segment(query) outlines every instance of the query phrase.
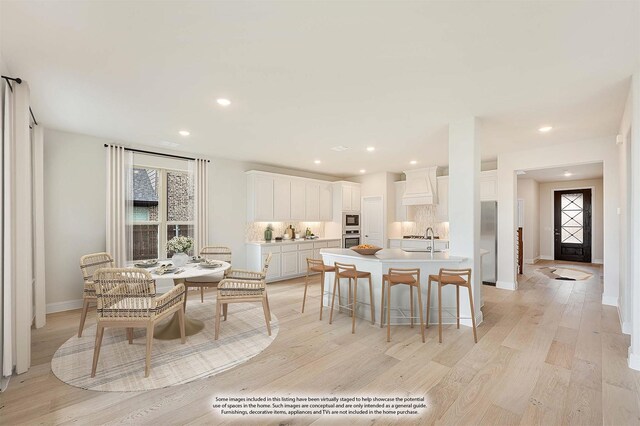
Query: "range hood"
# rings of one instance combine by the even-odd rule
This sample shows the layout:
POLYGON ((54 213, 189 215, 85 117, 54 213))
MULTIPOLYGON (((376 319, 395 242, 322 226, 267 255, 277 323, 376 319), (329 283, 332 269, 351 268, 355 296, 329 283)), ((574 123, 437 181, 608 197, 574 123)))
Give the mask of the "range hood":
POLYGON ((402 205, 408 206, 411 205, 428 205, 437 204, 437 166, 432 167, 405 171, 406 181, 405 191, 402 198, 402 205))

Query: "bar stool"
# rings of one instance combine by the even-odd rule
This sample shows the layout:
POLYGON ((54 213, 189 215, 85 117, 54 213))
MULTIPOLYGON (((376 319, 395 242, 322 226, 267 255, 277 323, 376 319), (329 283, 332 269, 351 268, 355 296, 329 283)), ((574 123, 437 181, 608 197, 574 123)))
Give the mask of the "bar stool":
POLYGON ((305 279, 305 286, 303 299, 302 306, 302 313, 304 313, 307 291, 309 280, 309 274, 315 272, 319 272, 320 274, 321 280, 320 284, 321 288, 320 311, 319 319, 322 320, 323 306, 324 308, 323 300, 324 294, 325 276, 325 272, 335 272, 335 266, 325 265, 322 260, 318 259, 307 258, 307 269, 305 279))
POLYGON ((414 307, 413 290, 417 289, 418 299, 419 315, 422 339, 423 344, 425 341, 425 330, 423 316, 423 310, 420 285, 420 268, 407 269, 395 268, 389 268, 388 274, 384 274, 382 281, 381 304, 381 321, 380 328, 384 326, 385 285, 387 293, 387 342, 390 342, 391 296, 391 287, 398 285, 408 285, 410 292, 410 322, 411 328, 414 328, 414 307))
POLYGON ((474 341, 477 343, 477 338, 475 316, 471 285, 471 277, 472 269, 451 269, 441 268, 438 275, 429 275, 428 284, 427 307, 427 318, 426 325, 428 329, 430 316, 429 316, 431 292, 431 282, 434 281, 438 284, 438 310, 439 342, 442 343, 442 303, 441 290, 444 285, 456 285, 456 296, 457 312, 456 317, 458 330, 460 327, 460 298, 459 293, 460 287, 466 287, 468 290, 471 312, 471 316, 473 328, 474 341))
POLYGON ((357 284, 359 278, 368 278, 369 282, 371 316, 371 323, 375 325, 375 319, 373 295, 372 288, 371 273, 362 271, 357 271, 356 266, 352 264, 343 264, 335 261, 335 274, 332 298, 329 324, 332 324, 333 311, 336 289, 339 289, 340 279, 347 278, 349 283, 348 300, 348 304, 344 306, 341 305, 339 300, 339 307, 345 307, 350 309, 352 318, 352 334, 355 334, 355 311, 357 300, 357 284), (351 297, 351 287, 352 279, 354 283, 353 290, 353 300, 351 297))

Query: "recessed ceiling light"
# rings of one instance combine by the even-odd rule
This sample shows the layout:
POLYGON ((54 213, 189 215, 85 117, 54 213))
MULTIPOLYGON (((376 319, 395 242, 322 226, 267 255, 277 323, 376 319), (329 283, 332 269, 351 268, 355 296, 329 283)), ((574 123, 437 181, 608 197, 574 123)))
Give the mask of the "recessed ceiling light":
POLYGON ((314 163, 317 164, 321 164, 321 160, 314 160, 314 163))
POLYGON ((349 147, 344 146, 340 145, 339 146, 335 146, 330 149, 339 152, 345 151, 349 149, 349 147))
POLYGON ((417 164, 417 161, 416 160, 412 160, 411 159, 410 164, 413 165, 417 164))
POLYGON ((231 101, 227 99, 223 98, 218 98, 216 101, 218 104, 225 107, 230 105, 231 103, 231 101))
POLYGON ((366 170, 365 169, 361 169, 360 172, 361 173, 366 173, 366 170))
POLYGON ((190 134, 190 132, 186 130, 180 130, 179 133, 180 135, 185 136, 189 136, 190 134))
POLYGON ((538 128, 539 132, 545 133, 551 131, 553 127, 551 126, 543 126, 543 127, 538 128))
POLYGON ((572 176, 572 173, 567 170, 566 171, 565 170, 563 174, 565 177, 569 177, 572 176))
POLYGON ((375 147, 371 146, 370 146, 365 149, 369 152, 371 152, 375 151, 375 147))

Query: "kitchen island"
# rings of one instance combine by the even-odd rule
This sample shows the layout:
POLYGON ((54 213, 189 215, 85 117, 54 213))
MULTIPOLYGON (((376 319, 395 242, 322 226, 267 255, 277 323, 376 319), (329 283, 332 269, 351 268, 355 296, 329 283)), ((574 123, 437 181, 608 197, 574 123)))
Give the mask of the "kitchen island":
MULTIPOLYGON (((325 265, 332 265, 336 262, 348 264, 354 264, 359 271, 370 272, 372 277, 375 320, 376 324, 380 324, 380 309, 382 282, 382 275, 388 273, 389 268, 419 268, 421 273, 421 289, 424 309, 426 309, 428 278, 429 274, 438 274, 441 267, 459 269, 467 267, 467 259, 463 257, 451 256, 447 251, 434 253, 420 252, 408 252, 398 248, 381 250, 374 255, 361 255, 350 249, 329 248, 319 250, 325 265)), ((391 324, 409 324, 410 301, 408 286, 394 286, 391 290, 391 324)), ((443 323, 455 323, 455 289, 451 286, 443 287, 443 323)), ((358 303, 355 314, 359 317, 370 320, 368 285, 367 280, 359 280, 358 303)), ((330 307, 334 277, 334 273, 326 273, 325 281, 325 305, 330 307)), ((431 303, 431 322, 437 321, 437 287, 433 284, 431 303)), ((347 285, 347 280, 343 279, 341 283, 342 305, 346 305, 347 285)), ((415 316, 418 317, 417 297, 414 297, 415 309, 415 316)), ((336 294, 336 307, 339 300, 336 294)))

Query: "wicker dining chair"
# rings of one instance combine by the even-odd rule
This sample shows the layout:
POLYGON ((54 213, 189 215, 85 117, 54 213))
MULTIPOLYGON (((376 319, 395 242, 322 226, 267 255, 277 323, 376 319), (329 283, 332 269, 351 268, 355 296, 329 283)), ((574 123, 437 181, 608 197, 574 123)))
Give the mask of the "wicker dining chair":
POLYGON ((125 328, 130 345, 133 341, 133 328, 141 327, 146 329, 146 346, 145 377, 149 376, 151 364, 151 356, 154 328, 156 323, 177 312, 179 319, 181 343, 186 342, 183 302, 185 290, 181 282, 164 294, 156 297, 156 290, 155 283, 148 271, 137 268, 103 268, 94 273, 94 286, 96 291, 97 309, 97 327, 93 359, 91 377, 95 377, 104 330, 107 327, 125 328))
POLYGON ((98 253, 88 254, 80 257, 80 268, 83 275, 83 305, 78 332, 78 337, 82 337, 82 334, 89 306, 96 303, 96 294, 93 282, 93 276, 96 271, 101 268, 109 267, 113 268, 115 264, 114 260, 110 254, 103 252, 98 253))
MULTIPOLYGON (((252 281, 253 280, 262 281, 266 281, 269 265, 271 261, 272 257, 272 253, 269 253, 266 257, 264 262, 262 271, 253 271, 241 269, 230 269, 226 271, 225 279, 246 280, 252 281)), ((269 320, 271 318, 268 295, 265 291, 265 297, 269 313, 269 320)), ((227 315, 227 304, 223 305, 224 318, 226 321, 227 315)))
POLYGON ((269 264, 273 255, 269 252, 264 264, 263 271, 259 272, 245 271, 236 270, 236 275, 229 274, 218 284, 217 289, 216 311, 215 318, 215 335, 214 339, 218 340, 220 328, 220 321, 221 313, 225 320, 227 320, 227 308, 229 303, 237 303, 258 302, 262 303, 267 329, 269 337, 271 334, 271 328, 270 326, 271 316, 266 287, 266 276, 269 264))
MULTIPOLYGON (((189 288, 200 288, 201 304, 204 300, 204 292, 205 288, 215 288, 221 280, 226 277, 226 271, 223 273, 217 273, 201 277, 195 277, 186 279, 184 283, 186 291, 184 301, 186 310, 186 305, 189 288)), ((222 246, 205 246, 200 252, 200 256, 205 259, 210 260, 223 261, 231 264, 232 253, 230 248, 222 246)))

